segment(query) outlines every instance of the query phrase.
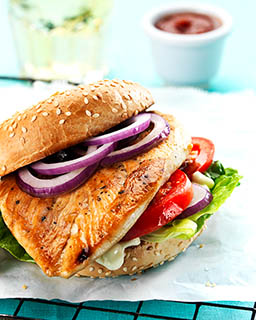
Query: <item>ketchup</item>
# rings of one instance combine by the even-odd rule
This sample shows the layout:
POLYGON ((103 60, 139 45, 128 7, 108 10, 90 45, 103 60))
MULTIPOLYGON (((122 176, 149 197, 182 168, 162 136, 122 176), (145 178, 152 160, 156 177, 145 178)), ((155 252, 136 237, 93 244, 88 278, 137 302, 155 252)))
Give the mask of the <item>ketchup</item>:
POLYGON ((175 13, 167 15, 161 18, 155 23, 155 27, 159 29, 170 33, 183 34, 199 34, 208 32, 216 29, 221 26, 221 21, 216 17, 204 14, 197 13, 193 12, 178 12, 180 13, 175 13))

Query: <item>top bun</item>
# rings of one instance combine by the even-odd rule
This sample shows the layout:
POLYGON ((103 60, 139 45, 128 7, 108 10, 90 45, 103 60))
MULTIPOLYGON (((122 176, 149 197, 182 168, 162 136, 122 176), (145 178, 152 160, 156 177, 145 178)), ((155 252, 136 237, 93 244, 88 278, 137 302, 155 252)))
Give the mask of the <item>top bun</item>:
POLYGON ((0 176, 5 175, 31 163, 37 161, 61 150, 81 142, 88 138, 99 134, 146 109, 154 103, 153 99, 149 91, 138 84, 131 82, 119 80, 103 80, 87 85, 81 85, 75 88, 61 92, 57 92, 45 100, 20 113, 18 112, 11 118, 5 121, 0 124, 0 143, 1 147, 0 158, 0 176))

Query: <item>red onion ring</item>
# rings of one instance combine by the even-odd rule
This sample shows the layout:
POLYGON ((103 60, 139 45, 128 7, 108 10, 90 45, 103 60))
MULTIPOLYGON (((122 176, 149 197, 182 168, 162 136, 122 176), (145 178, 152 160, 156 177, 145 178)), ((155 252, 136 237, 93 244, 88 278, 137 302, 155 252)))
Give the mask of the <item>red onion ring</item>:
POLYGON ((210 191, 205 187, 199 184, 193 183, 192 182, 193 190, 193 197, 191 202, 187 208, 178 216, 177 215, 177 219, 181 219, 186 218, 202 210, 203 209, 212 201, 213 197, 210 191))
POLYGON ((94 146, 89 146, 87 151, 85 155, 73 160, 55 163, 46 163, 42 161, 39 161, 29 166, 38 173, 44 175, 57 175, 69 172, 92 165, 94 163, 98 163, 101 159, 114 150, 114 143, 109 143, 100 147, 94 146))
POLYGON ((129 146, 120 150, 114 151, 108 154, 101 162, 101 166, 107 166, 119 161, 123 161, 148 150, 148 149, 153 147, 157 143, 164 139, 168 136, 170 132, 170 128, 167 122, 160 116, 151 112, 151 121, 154 125, 154 127, 150 133, 139 142, 131 146, 129 146))
POLYGON ((92 165, 85 168, 79 169, 54 178, 48 179, 40 179, 32 175, 32 174, 27 167, 22 168, 18 170, 17 175, 17 182, 21 189, 27 193, 33 196, 41 198, 45 198, 55 196, 72 190, 76 188, 82 184, 93 174, 97 167, 98 163, 92 165))
POLYGON ((139 133, 140 133, 145 130, 149 127, 151 118, 151 114, 149 113, 142 113, 129 119, 126 123, 130 124, 129 125, 119 130, 99 136, 87 139, 84 143, 84 145, 88 146, 93 145, 102 145, 111 142, 115 142, 130 137, 139 133))
POLYGON ((33 170, 42 175, 61 175, 47 179, 41 179, 36 177, 30 172, 28 168, 23 168, 17 171, 17 182, 23 191, 37 197, 43 197, 54 196, 74 189, 86 181, 95 170, 100 162, 103 165, 108 165, 118 161, 125 160, 151 148, 157 143, 166 138, 170 132, 169 124, 159 115, 152 113, 144 113, 130 119, 131 125, 115 132, 98 137, 89 139, 84 144, 90 145, 86 152, 78 147, 73 147, 75 152, 79 157, 75 159, 56 163, 47 163, 40 161, 30 165, 33 170), (131 146, 125 147, 119 150, 113 152, 117 140, 131 139, 131 137, 147 129, 151 121, 154 125, 153 130, 147 136, 137 143, 131 146), (94 144, 104 141, 105 145, 97 146, 94 144), (106 143, 110 138, 112 142, 106 143))

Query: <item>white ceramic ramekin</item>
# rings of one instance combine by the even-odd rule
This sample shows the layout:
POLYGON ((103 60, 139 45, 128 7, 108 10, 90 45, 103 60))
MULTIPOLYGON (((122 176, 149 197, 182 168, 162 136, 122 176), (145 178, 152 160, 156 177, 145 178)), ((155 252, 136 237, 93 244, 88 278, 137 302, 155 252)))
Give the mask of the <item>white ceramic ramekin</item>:
POLYGON ((230 33, 232 25, 232 18, 224 9, 203 3, 183 2, 176 2, 163 7, 153 9, 144 16, 143 21, 144 30, 151 40, 152 47, 156 68, 160 76, 165 80, 167 84, 177 85, 207 86, 209 80, 217 73, 220 63, 226 36, 230 33), (176 12, 192 12, 201 13, 217 17, 222 23, 220 27, 212 31, 200 34, 190 35, 186 35, 170 33, 160 30, 155 27, 155 23, 162 17, 176 12))

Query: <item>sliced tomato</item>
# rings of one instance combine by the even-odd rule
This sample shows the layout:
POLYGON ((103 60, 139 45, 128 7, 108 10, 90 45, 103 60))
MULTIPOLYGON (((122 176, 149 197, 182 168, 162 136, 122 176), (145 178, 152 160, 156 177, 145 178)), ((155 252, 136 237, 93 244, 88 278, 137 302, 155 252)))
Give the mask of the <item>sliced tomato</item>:
POLYGON ((152 232, 167 224, 180 214, 189 204, 191 201, 193 196, 193 192, 192 185, 189 179, 185 173, 178 169, 173 173, 168 181, 162 186, 149 206, 145 211, 140 217, 132 228, 128 232, 122 240, 127 241, 144 235, 152 232))
POLYGON ((196 171, 204 172, 208 169, 211 164, 213 160, 215 149, 214 145, 211 140, 205 138, 199 137, 192 137, 192 141, 193 147, 189 157, 188 160, 185 161, 185 165, 183 171, 190 177, 196 171))

